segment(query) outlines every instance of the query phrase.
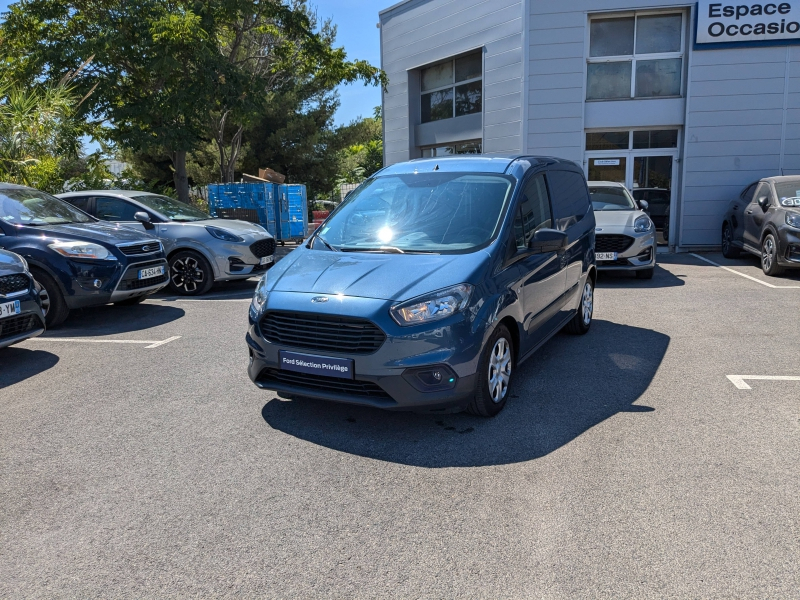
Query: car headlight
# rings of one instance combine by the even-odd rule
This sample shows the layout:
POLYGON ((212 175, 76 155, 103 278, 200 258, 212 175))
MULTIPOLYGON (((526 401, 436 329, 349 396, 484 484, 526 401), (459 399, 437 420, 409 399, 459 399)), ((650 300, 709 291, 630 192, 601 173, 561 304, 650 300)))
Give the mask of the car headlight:
POLYGON ((793 213, 787 212, 785 218, 786 224, 792 227, 800 229, 800 213, 793 213))
POLYGON ((390 313, 394 320, 401 326, 405 326, 436 321, 448 317, 465 308, 468 304, 474 287, 468 284, 461 284, 418 297, 392 307, 390 313))
POLYGON ((218 239, 229 242, 243 242, 244 239, 230 232, 220 228, 212 226, 207 226, 205 227, 209 234, 218 239))
POLYGON ((57 241, 47 246, 62 255, 69 258, 76 258, 98 260, 117 260, 115 256, 108 251, 105 247, 93 243, 77 241, 57 241))
POLYGON ((268 298, 269 293, 267 289, 267 275, 265 274, 258 283, 251 304, 251 309, 257 313, 263 308, 268 298))
POLYGON ((634 223, 634 231, 638 233, 642 233, 647 232, 651 230, 653 226, 651 219, 647 216, 644 215, 637 218, 634 223))

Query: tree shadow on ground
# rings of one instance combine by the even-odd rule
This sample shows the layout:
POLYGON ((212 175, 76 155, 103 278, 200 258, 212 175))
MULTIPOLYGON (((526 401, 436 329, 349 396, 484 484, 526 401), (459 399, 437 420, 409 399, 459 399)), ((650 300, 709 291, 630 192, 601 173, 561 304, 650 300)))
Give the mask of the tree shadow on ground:
POLYGON ((4 389, 50 369, 59 362, 59 357, 49 352, 37 350, 33 350, 17 347, 10 347, 5 349, 0 349, 0 389, 4 389))
POLYGON ((77 337, 111 335, 144 330, 163 325, 179 319, 185 315, 185 311, 178 307, 152 303, 144 303, 139 305, 124 306, 107 305, 71 311, 67 320, 52 332, 48 331, 44 337, 77 337))
POLYGON ((306 399, 286 401, 275 398, 262 407, 262 416, 271 427, 306 441, 346 453, 402 464, 424 467, 468 467, 507 464, 539 458, 559 449, 599 423, 621 412, 649 412, 655 409, 634 404, 650 385, 667 350, 669 337, 655 331, 596 320, 589 335, 581 337, 559 334, 518 369, 511 397, 504 411, 491 420, 463 414, 444 415, 389 412, 373 409, 306 399))

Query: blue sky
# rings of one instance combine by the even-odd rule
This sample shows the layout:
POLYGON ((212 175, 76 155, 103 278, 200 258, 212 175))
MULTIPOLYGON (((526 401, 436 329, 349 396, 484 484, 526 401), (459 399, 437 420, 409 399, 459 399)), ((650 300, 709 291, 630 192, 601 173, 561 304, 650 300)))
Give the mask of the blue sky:
MULTIPOLYGON (((316 7, 320 20, 331 17, 338 28, 337 45, 345 48, 348 58, 366 60, 376 66, 380 66, 379 31, 376 26, 378 22, 378 12, 394 4, 398 0, 309 0, 309 4, 316 7)), ((365 87, 362 83, 339 87, 341 106, 335 117, 336 124, 345 124, 360 116, 367 117, 372 115, 374 107, 378 106, 381 100, 380 91, 377 87, 365 87)), ((0 0, 0 11, 5 11, 8 5, 12 3, 7 0, 0 0)))

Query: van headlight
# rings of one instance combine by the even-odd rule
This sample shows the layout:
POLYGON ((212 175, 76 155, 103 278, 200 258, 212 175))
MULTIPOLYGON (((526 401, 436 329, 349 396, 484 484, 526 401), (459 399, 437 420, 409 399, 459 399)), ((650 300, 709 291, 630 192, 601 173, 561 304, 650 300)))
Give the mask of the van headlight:
POLYGON ((95 260, 117 260, 115 256, 109 252, 106 248, 100 245, 92 243, 76 241, 57 241, 47 246, 62 255, 69 258, 75 258, 95 260))
POLYGON ((647 216, 644 215, 637 218, 634 223, 634 231, 638 233, 642 233, 647 232, 651 230, 653 226, 651 219, 647 216))
POLYGON ((468 304, 474 288, 469 284, 460 284, 421 296, 392 307, 390 313, 393 319, 401 326, 406 326, 435 321, 448 317, 465 308, 468 304))
POLYGON ((793 213, 787 212, 785 218, 786 224, 792 227, 800 229, 800 213, 793 213))
POLYGON ((269 293, 267 289, 267 275, 265 274, 259 282, 255 291, 251 304, 251 309, 256 313, 260 312, 266 303, 269 293))

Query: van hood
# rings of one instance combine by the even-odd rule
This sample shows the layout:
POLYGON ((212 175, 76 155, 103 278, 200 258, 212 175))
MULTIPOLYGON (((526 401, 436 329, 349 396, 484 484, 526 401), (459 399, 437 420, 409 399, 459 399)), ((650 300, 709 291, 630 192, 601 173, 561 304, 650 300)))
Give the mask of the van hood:
POLYGON ((489 262, 489 254, 483 250, 466 254, 452 255, 348 253, 314 250, 301 246, 278 263, 267 274, 268 289, 272 291, 327 294, 398 301, 410 299, 426 293, 462 283, 473 283, 489 262))
MULTIPOLYGON (((633 228, 636 219, 647 214, 640 210, 621 210, 617 211, 595 211, 596 228, 612 228, 616 230, 627 228, 633 228)), ((608 231, 603 232, 608 234, 608 231)))
POLYGON ((24 227, 26 233, 38 233, 50 238, 59 239, 97 242, 111 246, 115 246, 121 243, 127 243, 145 240, 157 239, 152 236, 134 229, 100 222, 95 223, 78 223, 59 225, 52 225, 32 227, 24 227))

